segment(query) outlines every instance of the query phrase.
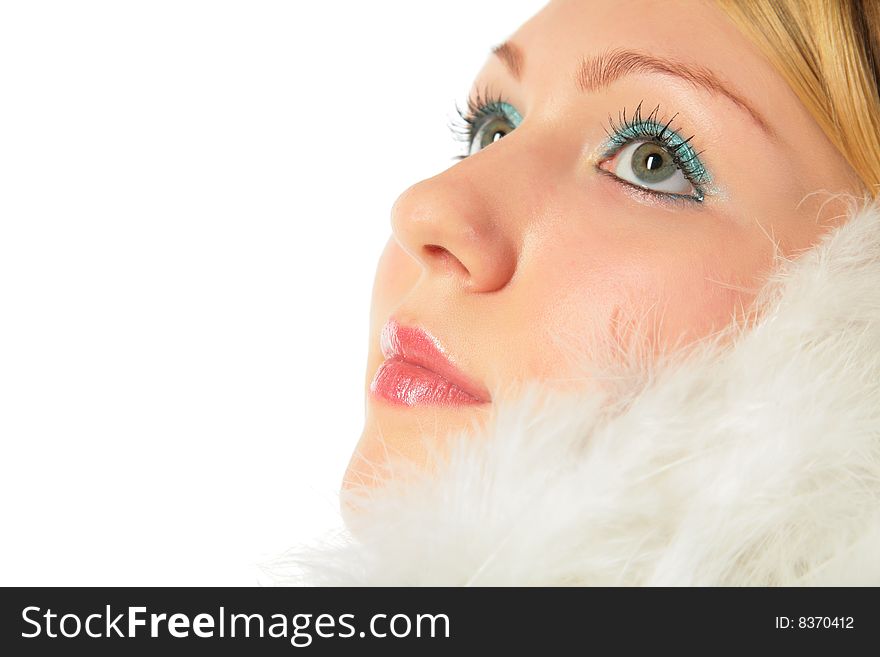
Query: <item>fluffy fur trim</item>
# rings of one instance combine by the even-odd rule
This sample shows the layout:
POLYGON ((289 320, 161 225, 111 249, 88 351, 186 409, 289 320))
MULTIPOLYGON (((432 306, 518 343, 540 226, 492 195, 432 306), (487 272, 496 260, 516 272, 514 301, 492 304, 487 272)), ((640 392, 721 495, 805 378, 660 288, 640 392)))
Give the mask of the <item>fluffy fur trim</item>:
POLYGON ((746 328, 740 323, 610 391, 550 392, 535 383, 495 406, 493 419, 478 436, 462 432, 430 473, 408 472, 361 499, 352 537, 344 532, 317 547, 294 550, 268 568, 277 582, 348 585, 880 585, 880 206, 870 203, 853 206, 847 222, 827 233, 821 243, 791 260, 779 256, 754 305, 760 311, 746 328))

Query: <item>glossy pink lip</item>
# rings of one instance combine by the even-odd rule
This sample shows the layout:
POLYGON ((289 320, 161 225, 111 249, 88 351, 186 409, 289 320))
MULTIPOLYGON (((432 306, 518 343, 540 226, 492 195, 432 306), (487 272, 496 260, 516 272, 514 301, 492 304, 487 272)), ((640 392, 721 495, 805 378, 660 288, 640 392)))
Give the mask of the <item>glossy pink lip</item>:
POLYGON ((489 402, 489 394, 484 388, 464 375, 450 360, 437 340, 420 328, 401 325, 392 318, 383 327, 380 344, 385 361, 379 367, 370 385, 370 390, 373 395, 391 403, 405 406, 428 405, 452 406, 480 404, 489 402))

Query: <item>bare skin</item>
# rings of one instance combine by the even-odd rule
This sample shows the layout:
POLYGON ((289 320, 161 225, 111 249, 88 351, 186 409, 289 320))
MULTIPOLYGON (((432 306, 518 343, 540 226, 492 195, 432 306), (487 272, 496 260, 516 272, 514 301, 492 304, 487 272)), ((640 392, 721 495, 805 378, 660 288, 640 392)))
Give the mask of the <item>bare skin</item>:
POLYGON ((522 115, 518 126, 448 169, 405 190, 392 207, 392 233, 377 268, 372 303, 369 352, 365 378, 366 422, 343 483, 346 487, 373 481, 391 453, 424 464, 426 457, 425 435, 441 441, 445 433, 487 418, 492 404, 459 407, 395 406, 370 396, 369 384, 383 360, 378 338, 390 316, 436 335, 460 369, 490 389, 529 378, 561 383, 571 374, 571 356, 555 344, 559 335, 588 336, 624 318, 639 318, 649 326, 653 349, 698 339, 718 330, 753 300, 756 289, 773 262, 774 246, 790 258, 809 248, 843 217, 842 206, 829 195, 862 192, 858 179, 775 69, 729 19, 709 1, 554 0, 509 38, 511 47, 489 57, 473 84, 503 98, 522 115), (680 198, 645 190, 642 178, 633 179, 633 148, 607 156, 609 115, 617 125, 623 109, 630 120, 640 102, 643 120, 659 105, 655 119, 671 128, 692 146, 711 179, 700 202, 688 177, 675 177, 680 198), (693 75, 689 81, 673 74, 686 69, 693 75))

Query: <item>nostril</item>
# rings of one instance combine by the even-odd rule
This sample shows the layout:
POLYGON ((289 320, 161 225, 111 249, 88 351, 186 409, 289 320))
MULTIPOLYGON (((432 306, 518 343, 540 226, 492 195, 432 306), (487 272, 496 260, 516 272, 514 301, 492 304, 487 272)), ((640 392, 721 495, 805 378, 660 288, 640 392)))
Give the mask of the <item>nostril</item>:
POLYGON ((443 247, 438 245, 429 244, 424 246, 424 250, 426 251, 428 255, 434 256, 438 256, 443 259, 447 258, 451 255, 448 250, 443 247))
POLYGON ((428 244, 423 246, 424 251, 427 257, 447 268, 454 268, 462 270, 467 274, 469 273, 467 269, 460 260, 447 249, 439 245, 432 244, 428 244))

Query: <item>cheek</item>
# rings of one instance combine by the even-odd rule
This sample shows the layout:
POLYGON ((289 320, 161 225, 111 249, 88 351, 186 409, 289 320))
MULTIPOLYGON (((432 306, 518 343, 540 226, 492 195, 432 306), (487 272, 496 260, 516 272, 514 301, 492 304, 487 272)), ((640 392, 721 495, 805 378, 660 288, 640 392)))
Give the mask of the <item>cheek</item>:
POLYGON ((521 289, 522 297, 541 301, 532 309, 531 325, 540 327, 541 342, 553 344, 555 356, 548 356, 546 351, 534 355, 530 375, 547 378, 578 367, 578 354, 588 362, 617 362, 625 353, 652 355, 661 349, 689 343, 721 328, 753 300, 760 276, 772 263, 772 245, 765 239, 732 222, 688 225, 681 223, 660 224, 654 216, 639 222, 631 221, 622 228, 585 235, 572 235, 554 244, 542 244, 542 254, 553 254, 552 261, 538 255, 532 265, 535 273, 521 289))
POLYGON ((685 240, 666 245, 635 264, 622 267, 620 279, 630 284, 628 290, 621 290, 619 312, 625 318, 637 317, 644 318, 645 338, 651 353, 688 344, 720 329, 742 314, 753 299, 759 285, 759 278, 771 262, 772 251, 768 242, 749 239, 741 230, 721 238, 717 235, 702 236, 698 241, 685 240))
POLYGON ((660 334, 663 346, 671 346, 677 341, 688 343, 717 331, 738 317, 748 308, 759 287, 760 276, 769 267, 772 252, 768 244, 756 243, 751 245, 741 240, 736 251, 717 245, 681 255, 680 260, 657 264, 658 276, 667 282, 661 292, 665 313, 660 334))

